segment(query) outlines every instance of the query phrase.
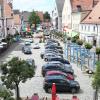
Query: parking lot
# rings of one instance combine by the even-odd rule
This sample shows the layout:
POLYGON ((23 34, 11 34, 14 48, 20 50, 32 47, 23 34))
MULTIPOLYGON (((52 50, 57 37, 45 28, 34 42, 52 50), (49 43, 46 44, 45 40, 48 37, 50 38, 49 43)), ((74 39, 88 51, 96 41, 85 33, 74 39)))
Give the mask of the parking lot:
MULTIPOLYGON (((22 46, 24 45, 24 41, 23 41, 18 44, 20 45, 18 45, 9 52, 8 53, 8 54, 3 57, 4 62, 5 61, 9 61, 8 60, 15 56, 17 56, 23 59, 32 58, 34 58, 35 62, 37 66, 36 72, 34 77, 30 80, 26 80, 28 81, 25 83, 20 83, 20 93, 21 97, 27 97, 27 96, 31 97, 33 94, 34 93, 38 93, 39 97, 46 97, 51 98, 51 94, 46 93, 43 88, 43 81, 44 79, 41 74, 41 68, 43 64, 45 64, 44 60, 42 58, 41 60, 40 54, 41 52, 44 48, 44 43, 40 43, 39 46, 40 44, 40 49, 33 49, 33 47, 34 43, 31 44, 32 52, 32 54, 30 55, 26 55, 23 53, 22 52, 22 46)), ((84 74, 80 71, 82 70, 75 65, 77 64, 71 64, 74 70, 76 78, 74 79, 77 80, 79 82, 81 89, 79 93, 75 94, 76 95, 81 99, 79 100, 93 100, 93 92, 94 92, 91 85, 91 78, 88 78, 90 77, 86 74, 84 74)), ((59 93, 58 96, 62 99, 71 99, 71 98, 73 94, 69 93, 59 93)), ((38 42, 40 40, 36 39, 35 38, 34 42, 38 42)), ((2 60, 1 58, 0 60, 2 60)))

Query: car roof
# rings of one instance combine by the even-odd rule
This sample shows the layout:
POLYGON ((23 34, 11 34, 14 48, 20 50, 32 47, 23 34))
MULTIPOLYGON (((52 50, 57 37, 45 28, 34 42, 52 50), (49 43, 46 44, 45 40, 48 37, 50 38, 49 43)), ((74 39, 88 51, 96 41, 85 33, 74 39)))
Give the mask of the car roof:
POLYGON ((44 66, 46 67, 58 65, 59 67, 59 64, 50 63, 46 63, 44 66))

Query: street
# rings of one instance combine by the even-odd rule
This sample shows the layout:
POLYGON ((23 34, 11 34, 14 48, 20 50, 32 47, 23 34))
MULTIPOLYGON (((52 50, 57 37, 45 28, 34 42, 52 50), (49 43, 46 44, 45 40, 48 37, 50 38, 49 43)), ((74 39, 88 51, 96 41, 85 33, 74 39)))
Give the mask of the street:
MULTIPOLYGON (((14 47, 10 48, 5 55, 0 55, 4 57, 0 57, 0 62, 4 61, 4 62, 9 60, 10 59, 15 56, 22 58, 20 59, 34 58, 35 60, 35 64, 36 62, 37 68, 35 74, 35 76, 30 80, 28 79, 26 83, 20 83, 20 87, 19 85, 20 91, 20 96, 23 97, 27 97, 27 96, 31 97, 33 94, 34 93, 38 93, 40 98, 46 97, 51 98, 51 94, 49 94, 45 93, 44 89, 43 88, 43 79, 44 79, 41 74, 41 68, 44 63, 45 63, 40 57, 40 53, 44 48, 43 44, 44 45, 42 42, 40 45, 41 48, 39 49, 33 49, 33 47, 34 43, 31 44, 32 51, 32 55, 27 55, 21 52, 23 51, 21 50, 23 45, 24 45, 24 40, 21 42, 17 44, 19 45, 14 45, 14 47)), ((77 95, 80 99, 81 100, 93 100, 93 92, 94 92, 91 85, 91 80, 93 79, 89 78, 90 77, 86 74, 83 74, 80 68, 77 67, 76 64, 72 64, 74 71, 75 71, 76 79, 80 84, 81 90, 80 89, 80 93, 74 94, 77 95)), ((59 99, 71 99, 72 95, 71 93, 62 93, 60 94, 57 95, 61 98, 59 99)), ((39 41, 38 39, 34 39, 34 41, 35 43, 39 41)))

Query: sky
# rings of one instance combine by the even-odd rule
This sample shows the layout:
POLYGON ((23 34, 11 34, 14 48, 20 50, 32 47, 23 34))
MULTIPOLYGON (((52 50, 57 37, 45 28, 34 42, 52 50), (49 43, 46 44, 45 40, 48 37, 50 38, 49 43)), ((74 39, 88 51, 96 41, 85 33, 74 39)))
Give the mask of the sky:
POLYGON ((49 11, 49 13, 51 13, 53 9, 55 4, 54 1, 55 0, 13 0, 13 8, 15 9, 19 9, 21 11, 32 11, 34 9, 36 11, 41 11, 46 12, 44 11, 49 11))

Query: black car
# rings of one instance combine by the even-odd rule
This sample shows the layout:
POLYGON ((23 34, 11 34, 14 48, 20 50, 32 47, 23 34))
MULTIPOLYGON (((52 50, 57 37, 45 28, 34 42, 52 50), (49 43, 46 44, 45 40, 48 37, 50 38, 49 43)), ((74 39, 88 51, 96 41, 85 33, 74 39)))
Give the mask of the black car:
POLYGON ((69 64, 71 63, 67 60, 63 58, 59 57, 52 57, 52 58, 48 60, 50 61, 59 61, 64 64, 69 64))
POLYGON ((66 79, 66 77, 58 75, 59 76, 55 75, 51 75, 53 76, 46 76, 44 80, 43 87, 46 92, 50 93, 51 92, 52 84, 55 83, 56 84, 56 88, 57 92, 68 92, 77 93, 79 91, 80 87, 79 83, 77 81, 71 80, 66 79))
POLYGON ((47 71, 57 70, 62 72, 71 74, 72 76, 74 74, 74 70, 71 68, 69 68, 65 66, 60 66, 59 64, 55 64, 47 63, 49 64, 44 64, 42 67, 42 74, 44 77, 47 71))
POLYGON ((29 47, 23 47, 22 50, 23 53, 26 54, 32 54, 31 48, 29 47))

